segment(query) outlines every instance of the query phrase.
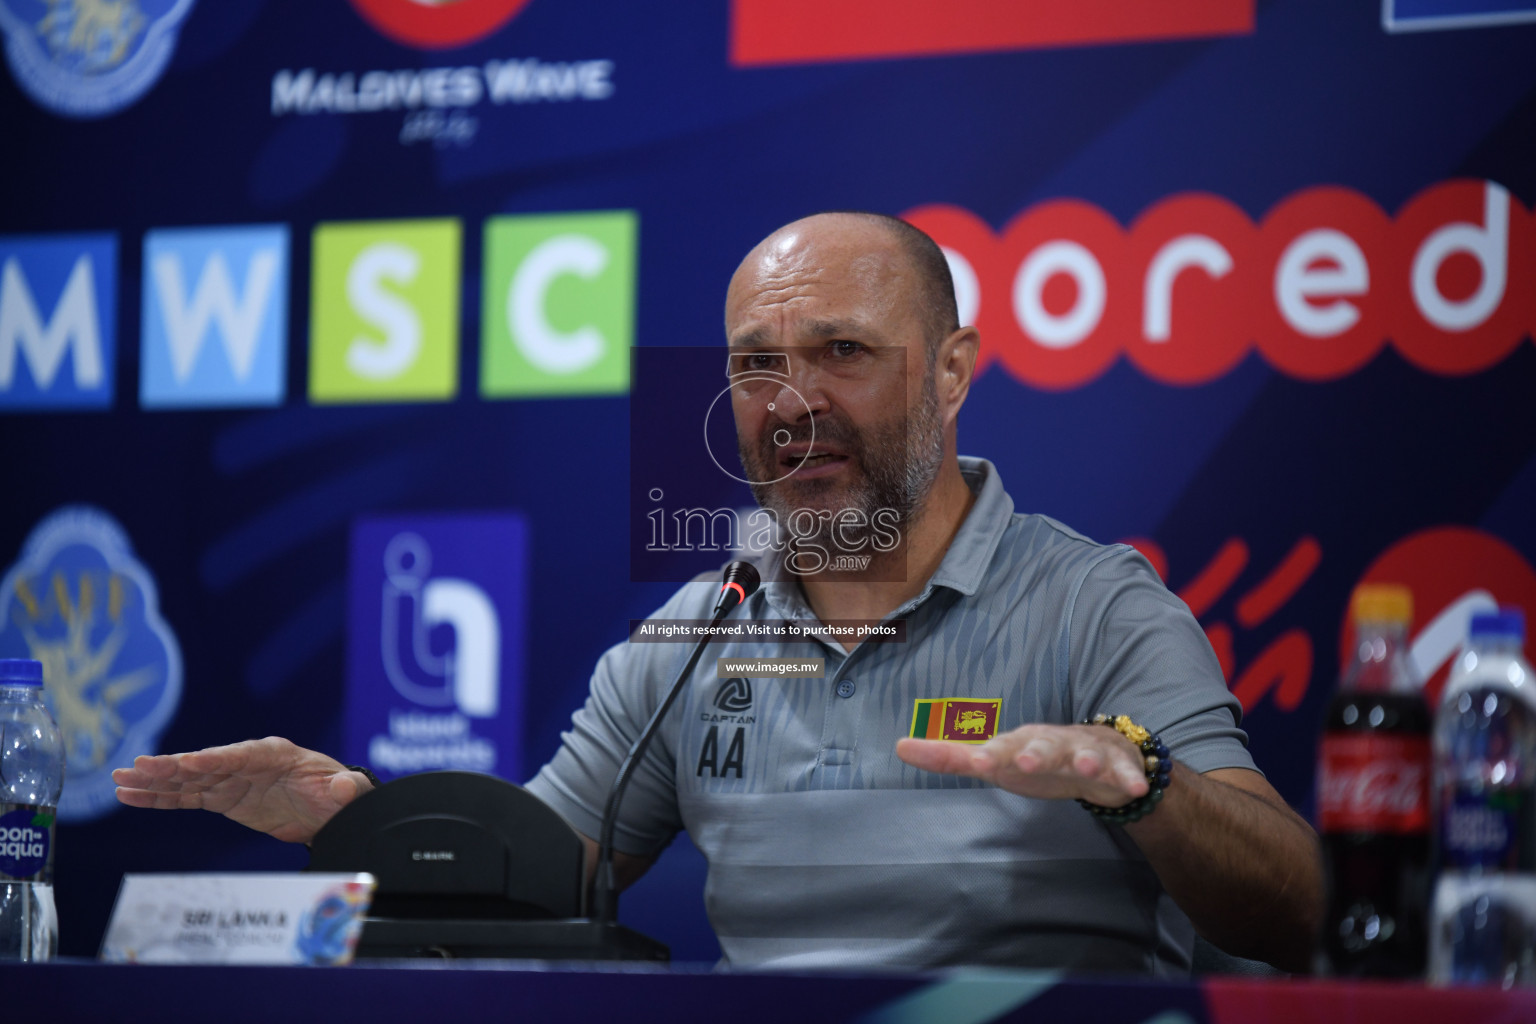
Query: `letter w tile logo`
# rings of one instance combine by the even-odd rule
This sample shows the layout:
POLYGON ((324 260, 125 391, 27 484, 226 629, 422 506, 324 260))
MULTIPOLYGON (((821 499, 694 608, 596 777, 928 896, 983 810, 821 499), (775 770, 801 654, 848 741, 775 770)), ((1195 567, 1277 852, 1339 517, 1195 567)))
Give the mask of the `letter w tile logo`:
POLYGON ((282 224, 238 227, 156 230, 146 234, 144 249, 141 403, 146 408, 217 406, 262 406, 282 404, 286 381, 288 228, 282 224))
POLYGON ((738 714, 750 709, 752 702, 752 692, 749 680, 744 678, 732 678, 725 681, 717 693, 713 702, 715 707, 724 712, 738 714))

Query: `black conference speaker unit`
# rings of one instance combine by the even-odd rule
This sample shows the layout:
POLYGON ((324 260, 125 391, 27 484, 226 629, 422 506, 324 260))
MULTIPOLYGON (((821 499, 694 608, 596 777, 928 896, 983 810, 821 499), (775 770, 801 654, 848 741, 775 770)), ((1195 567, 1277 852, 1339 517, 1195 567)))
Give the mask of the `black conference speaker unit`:
POLYGON ((523 788, 493 777, 469 772, 443 771, 409 776, 385 784, 343 808, 313 837, 309 871, 371 872, 379 883, 355 953, 359 958, 403 958, 422 957, 668 961, 668 947, 624 927, 587 917, 584 844, 580 836, 559 814, 523 788))

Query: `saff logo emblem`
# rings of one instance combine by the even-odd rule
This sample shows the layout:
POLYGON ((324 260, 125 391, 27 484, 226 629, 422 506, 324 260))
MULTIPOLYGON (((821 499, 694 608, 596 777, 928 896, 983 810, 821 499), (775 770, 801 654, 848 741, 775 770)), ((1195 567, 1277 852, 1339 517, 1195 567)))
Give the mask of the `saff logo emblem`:
POLYGON ((721 711, 731 714, 739 714, 751 709, 753 696, 749 680, 745 678, 729 678, 720 688, 713 701, 714 706, 721 711))
POLYGON ((140 754, 154 754, 161 734, 178 707, 182 688, 182 665, 178 642, 159 612, 156 582, 133 552, 123 529, 108 514, 85 505, 58 509, 39 524, 25 542, 21 557, 0 583, 0 657, 34 658, 44 664, 45 700, 60 727, 66 748, 67 774, 57 814, 62 823, 94 820, 117 806, 111 770, 140 754))
POLYGON ((917 738, 938 739, 972 743, 986 742, 996 734, 1000 715, 1001 699, 954 698, 950 699, 916 699, 910 736, 917 738))
POLYGON ((0 0, 0 29, 6 34, 6 56, 18 84, 36 103, 58 114, 75 118, 95 118, 112 114, 136 102, 159 80, 174 51, 179 30, 195 0, 0 0))

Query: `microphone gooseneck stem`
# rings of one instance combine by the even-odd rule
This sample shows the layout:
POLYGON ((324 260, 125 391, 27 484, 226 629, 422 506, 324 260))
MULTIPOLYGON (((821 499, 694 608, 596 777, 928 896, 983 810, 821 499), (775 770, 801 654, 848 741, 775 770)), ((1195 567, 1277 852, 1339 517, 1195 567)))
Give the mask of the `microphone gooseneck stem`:
POLYGON ((593 918, 602 926, 615 922, 617 907, 617 884, 613 864, 613 842, 619 807, 635 770, 642 760, 654 735, 712 639, 714 630, 735 606, 732 605, 716 613, 705 636, 700 639, 687 663, 642 731, 619 768, 607 800, 600 830, 598 860, 595 882, 593 918))
POLYGON ((737 560, 727 566, 710 622, 686 664, 630 748, 617 773, 608 795, 600 828, 592 918, 599 928, 606 928, 616 923, 618 886, 613 863, 613 845, 619 809, 628 785, 667 713, 681 692, 723 619, 755 592, 760 584, 759 572, 750 562, 737 560))

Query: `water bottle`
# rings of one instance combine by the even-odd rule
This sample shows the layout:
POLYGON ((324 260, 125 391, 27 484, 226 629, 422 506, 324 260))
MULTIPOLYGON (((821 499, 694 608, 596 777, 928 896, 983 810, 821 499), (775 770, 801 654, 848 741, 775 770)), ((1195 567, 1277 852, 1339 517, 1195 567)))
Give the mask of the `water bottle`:
POLYGON ((64 776, 64 748, 58 727, 42 700, 43 672, 39 661, 0 658, 0 961, 40 961, 53 957, 57 943, 57 919, 52 888, 54 820, 64 776))
POLYGON ((1486 983, 1507 986, 1536 984, 1536 789, 1536 680, 1522 654, 1525 621, 1519 611, 1506 609, 1497 614, 1472 617, 1468 644, 1453 664, 1436 717, 1434 733, 1437 848, 1440 873, 1432 906, 1430 979, 1438 983, 1486 983))

